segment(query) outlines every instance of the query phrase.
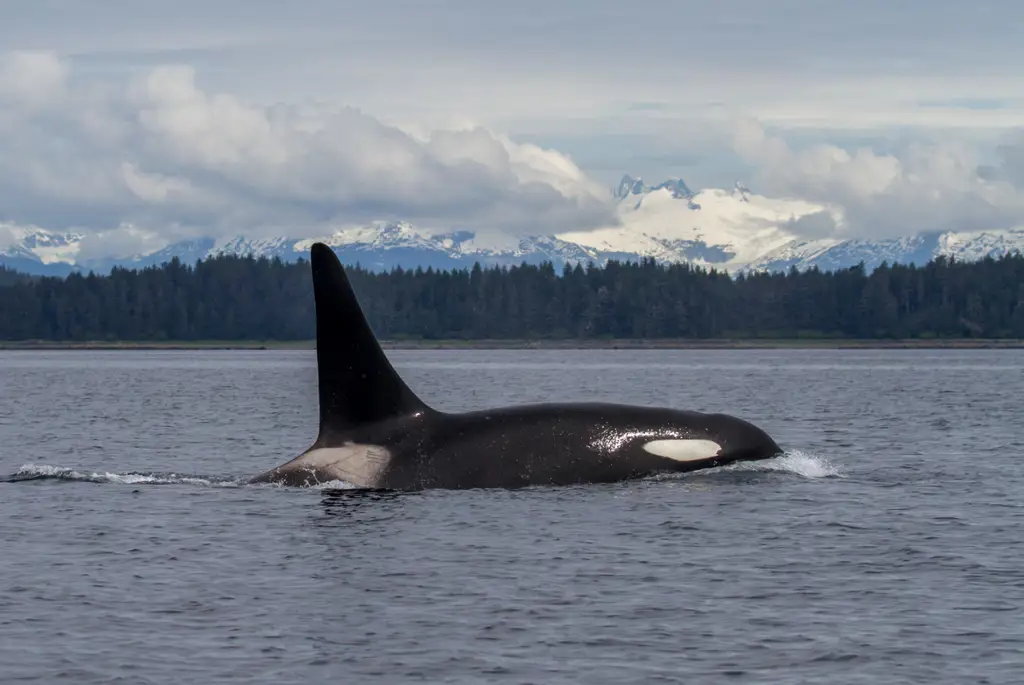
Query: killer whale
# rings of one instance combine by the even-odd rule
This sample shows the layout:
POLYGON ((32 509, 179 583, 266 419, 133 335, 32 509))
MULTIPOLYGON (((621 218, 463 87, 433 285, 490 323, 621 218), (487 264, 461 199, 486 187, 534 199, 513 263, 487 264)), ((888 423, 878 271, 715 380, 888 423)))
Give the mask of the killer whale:
POLYGON ((741 461, 767 459, 783 453, 775 441, 755 425, 730 415, 609 403, 553 403, 504 407, 449 414, 429 406, 411 390, 392 366, 371 329, 336 253, 321 242, 311 247, 318 375, 319 433, 313 445, 291 461, 251 478, 249 482, 305 487, 341 480, 360 489, 391 490, 514 488, 537 485, 553 486, 621 481, 664 472, 694 471, 741 461))

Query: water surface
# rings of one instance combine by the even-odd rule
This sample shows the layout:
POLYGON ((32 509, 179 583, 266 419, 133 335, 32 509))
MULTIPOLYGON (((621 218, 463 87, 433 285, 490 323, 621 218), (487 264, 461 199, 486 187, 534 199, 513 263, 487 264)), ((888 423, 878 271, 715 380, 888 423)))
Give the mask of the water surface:
POLYGON ((613 485, 370 496, 239 484, 242 480, 291 458, 309 444, 317 429, 313 351, 0 352, 0 473, 16 479, 0 485, 0 661, 4 682, 245 683, 634 683, 673 682, 1012 683, 1024 672, 1024 464, 1019 399, 1024 389, 1021 351, 610 350, 602 351, 391 351, 394 363, 424 399, 442 409, 459 410, 509 403, 587 398, 738 413, 767 429, 788 452, 785 457, 760 464, 613 485))

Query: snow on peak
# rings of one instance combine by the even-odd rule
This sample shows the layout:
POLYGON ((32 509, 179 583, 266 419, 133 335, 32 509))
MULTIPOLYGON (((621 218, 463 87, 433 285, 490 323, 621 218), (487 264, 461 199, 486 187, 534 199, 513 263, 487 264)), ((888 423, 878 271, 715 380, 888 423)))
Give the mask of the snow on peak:
POLYGON ((643 187, 645 192, 619 198, 618 208, 619 225, 594 230, 558 234, 559 239, 604 252, 638 255, 676 261, 682 260, 725 268, 734 269, 755 261, 763 255, 780 249, 798 238, 787 225, 800 217, 828 210, 824 206, 803 201, 768 198, 753 193, 710 189, 694 193, 678 178, 651 187, 645 186, 637 178, 632 188, 643 187))
POLYGON ((644 184, 642 178, 629 176, 628 174, 623 176, 613 194, 613 198, 620 201, 632 195, 643 195, 663 189, 669 192, 675 199, 690 199, 694 194, 682 178, 670 178, 654 186, 648 186, 644 184))
POLYGON ((733 193, 741 197, 742 201, 749 201, 749 196, 751 193, 750 189, 745 186, 745 185, 738 180, 734 182, 734 186, 733 193))
POLYGON ((35 273, 66 273, 75 269, 109 270, 114 265, 133 267, 164 263, 176 257, 187 263, 223 254, 281 258, 288 262, 307 255, 314 241, 326 242, 349 263, 357 262, 371 268, 409 267, 464 268, 476 263, 491 264, 549 261, 558 264, 649 257, 668 262, 685 262, 737 272, 751 269, 846 268, 862 262, 870 269, 883 262, 920 264, 940 255, 969 260, 1024 250, 1024 227, 1007 230, 925 233, 913 236, 875 240, 803 237, 793 228, 798 219, 819 214, 829 215, 837 226, 844 222, 839 209, 797 199, 767 197, 753 192, 737 180, 731 188, 694 191, 681 179, 672 178, 650 186, 640 179, 625 174, 613 193, 617 216, 616 223, 595 230, 562 232, 554 235, 520 235, 491 230, 447 231, 417 226, 403 221, 379 221, 364 225, 342 226, 303 238, 234 236, 220 239, 200 238, 173 243, 156 251, 127 258, 91 256, 93 251, 80 251, 83 233, 50 231, 37 227, 0 223, 0 264, 35 273))
POLYGON ((77 255, 84 234, 76 231, 54 232, 32 225, 24 226, 0 221, 0 255, 15 258, 37 260, 44 264, 63 262, 73 262, 77 255))
POLYGON ((642 194, 644 189, 642 179, 633 177, 627 174, 622 177, 613 195, 615 199, 620 200, 634 194, 642 194))
POLYGON ((212 256, 232 254, 242 256, 259 256, 274 252, 289 241, 283 237, 261 238, 247 238, 241 235, 216 241, 208 254, 212 256))

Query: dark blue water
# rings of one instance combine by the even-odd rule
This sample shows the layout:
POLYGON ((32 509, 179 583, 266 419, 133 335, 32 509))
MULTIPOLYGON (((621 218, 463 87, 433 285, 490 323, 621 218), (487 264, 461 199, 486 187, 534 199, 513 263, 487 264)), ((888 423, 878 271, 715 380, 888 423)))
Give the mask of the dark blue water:
POLYGON ((317 429, 313 352, 14 352, 0 354, 0 473, 20 479, 0 485, 0 681, 60 683, 657 683, 1015 683, 1024 675, 1024 428, 1021 422, 1022 354, 1016 351, 791 351, 391 352, 395 364, 421 396, 444 410, 546 400, 597 399, 732 412, 766 427, 789 453, 765 464, 614 485, 376 496, 238 485, 241 480, 291 458, 309 444, 317 429))

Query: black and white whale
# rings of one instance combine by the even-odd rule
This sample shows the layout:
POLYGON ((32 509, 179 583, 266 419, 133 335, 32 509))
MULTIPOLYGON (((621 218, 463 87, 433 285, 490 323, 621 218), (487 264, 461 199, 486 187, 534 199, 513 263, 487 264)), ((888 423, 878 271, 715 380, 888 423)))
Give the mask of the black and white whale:
POLYGON ((316 316, 316 346, 320 416, 319 434, 312 447, 293 460, 252 478, 250 482, 304 487, 340 480, 360 488, 395 490, 495 488, 613 482, 665 472, 682 472, 777 456, 782 452, 776 442, 757 426, 729 415, 604 403, 570 403, 515 406, 462 413, 445 413, 430 407, 412 392, 389 362, 367 322, 336 254, 319 242, 310 249, 316 316))

